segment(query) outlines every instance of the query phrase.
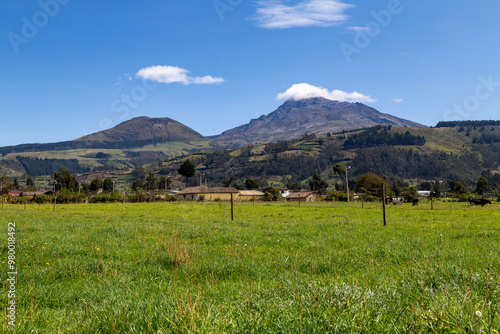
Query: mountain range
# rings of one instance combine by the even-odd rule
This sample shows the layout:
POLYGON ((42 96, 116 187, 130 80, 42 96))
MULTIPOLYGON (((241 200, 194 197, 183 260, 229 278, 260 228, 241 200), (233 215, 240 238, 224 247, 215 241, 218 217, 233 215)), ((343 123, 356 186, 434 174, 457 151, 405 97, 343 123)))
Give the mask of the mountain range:
POLYGON ((34 176, 47 175, 64 166, 77 173, 103 168, 126 169, 156 161, 167 160, 177 156, 199 152, 235 148, 258 143, 264 143, 287 140, 298 138, 305 134, 314 134, 333 133, 381 125, 390 125, 402 127, 423 127, 420 124, 385 114, 363 104, 333 101, 322 98, 312 98, 301 100, 288 100, 273 112, 252 120, 247 124, 228 130, 216 136, 206 137, 185 125, 170 118, 159 118, 139 117, 123 122, 112 128, 65 142, 24 144, 15 146, 0 147, 0 175, 10 175, 15 176, 30 175, 34 176))
POLYGON ((334 101, 323 98, 311 98, 300 100, 289 100, 271 113, 252 120, 247 124, 228 130, 217 136, 205 137, 194 130, 170 118, 160 118, 138 117, 119 124, 113 128, 84 136, 71 141, 45 144, 25 144, 14 146, 0 147, 0 154, 6 155, 11 153, 72 150, 87 149, 127 149, 172 142, 185 143, 196 141, 210 141, 209 146, 216 148, 232 148, 260 142, 270 142, 297 138, 306 133, 312 134, 331 133, 380 125, 388 125, 414 127, 419 127, 423 125, 380 112, 361 103, 354 103, 334 101))

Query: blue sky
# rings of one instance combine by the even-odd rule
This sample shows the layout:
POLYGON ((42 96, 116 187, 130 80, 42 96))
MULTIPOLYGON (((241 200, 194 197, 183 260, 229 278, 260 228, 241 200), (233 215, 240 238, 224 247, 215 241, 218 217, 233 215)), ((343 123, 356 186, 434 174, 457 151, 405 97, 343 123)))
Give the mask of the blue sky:
POLYGON ((232 0, 153 0, 149 1, 5 0, 0 5, 0 99, 1 117, 0 146, 39 142, 54 142, 74 139, 88 133, 109 128, 123 121, 137 116, 170 117, 183 123, 204 135, 213 135, 273 111, 287 98, 318 96, 349 101, 360 101, 383 112, 432 126, 442 120, 467 119, 499 119, 500 105, 500 19, 500 1, 484 0, 479 7, 468 1, 394 0, 351 1, 347 0, 272 0, 268 1, 232 0))

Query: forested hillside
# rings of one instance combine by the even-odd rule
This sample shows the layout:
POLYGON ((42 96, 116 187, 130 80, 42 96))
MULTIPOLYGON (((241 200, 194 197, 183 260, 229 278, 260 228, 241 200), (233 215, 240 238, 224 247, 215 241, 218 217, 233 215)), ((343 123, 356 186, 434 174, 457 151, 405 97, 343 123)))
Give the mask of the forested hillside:
MULTIPOLYGON (((255 178, 266 184, 269 180, 283 185, 300 183, 305 184, 317 172, 330 181, 336 178, 330 167, 337 163, 350 167, 349 175, 353 177, 370 172, 386 177, 425 180, 455 180, 471 187, 475 186, 479 176, 484 175, 497 187, 500 162, 500 144, 495 143, 485 144, 477 143, 476 138, 481 138, 482 128, 461 131, 460 127, 443 129, 431 128, 411 128, 384 126, 377 126, 368 129, 319 136, 313 135, 304 135, 299 139, 244 147, 240 149, 209 152, 185 156, 163 163, 161 168, 155 164, 148 167, 155 172, 176 177, 177 169, 181 162, 190 159, 210 183, 219 184, 225 179, 232 176, 236 183, 243 184, 245 178, 255 178)), ((500 127, 496 125, 491 133, 500 133, 500 127)), ((193 185, 198 181, 192 179, 193 185)))

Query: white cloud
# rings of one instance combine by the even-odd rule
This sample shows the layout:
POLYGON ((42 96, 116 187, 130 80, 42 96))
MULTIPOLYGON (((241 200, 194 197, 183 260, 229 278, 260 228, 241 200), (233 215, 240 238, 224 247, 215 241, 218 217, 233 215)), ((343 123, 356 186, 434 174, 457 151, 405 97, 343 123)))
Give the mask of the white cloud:
POLYGON ((157 82, 162 83, 181 83, 185 85, 194 84, 212 84, 221 83, 226 80, 222 78, 209 76, 209 75, 201 77, 192 77, 188 75, 189 71, 185 69, 179 67, 171 66, 152 66, 150 67, 143 68, 136 73, 136 77, 143 79, 157 82))
POLYGON ((295 84, 291 87, 285 92, 277 95, 277 99, 282 100, 286 99, 297 100, 319 97, 322 97, 331 100, 336 100, 342 102, 377 102, 369 96, 356 92, 349 93, 338 90, 329 91, 328 89, 322 87, 318 87, 305 83, 301 83, 299 84, 295 84))
POLYGON ((399 98, 393 98, 392 101, 394 103, 402 103, 404 100, 405 99, 399 98))
POLYGON ((286 0, 258 0, 258 6, 257 13, 253 20, 257 22, 259 26, 271 29, 284 29, 288 28, 316 26, 325 27, 332 26, 345 21, 350 17, 343 13, 348 9, 355 6, 344 3, 340 0, 306 0, 296 1, 292 4, 285 4, 286 0))
POLYGON ((366 32, 370 30, 370 28, 368 27, 362 27, 355 26, 351 27, 347 27, 346 29, 351 31, 354 32, 366 32))

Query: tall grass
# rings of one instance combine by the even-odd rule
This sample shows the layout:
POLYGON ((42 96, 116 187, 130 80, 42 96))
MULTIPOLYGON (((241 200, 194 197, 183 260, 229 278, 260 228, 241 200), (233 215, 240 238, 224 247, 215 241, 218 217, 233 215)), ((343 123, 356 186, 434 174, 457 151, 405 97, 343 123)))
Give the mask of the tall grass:
MULTIPOLYGON (((430 211, 430 205, 388 207, 388 227, 382 227, 381 207, 377 204, 340 203, 304 204, 236 204, 234 221, 230 221, 229 206, 222 203, 182 203, 59 205, 54 214, 52 205, 42 205, 39 219, 38 206, 7 206, 0 211, 1 261, 5 262, 7 255, 7 222, 16 222, 18 277, 18 296, 17 333, 332 333, 495 333, 500 330, 500 209, 498 205, 481 208, 458 203, 435 203, 435 210, 430 211)), ((7 304, 6 263, 2 263, 2 311, 7 304)), ((1 332, 9 332, 4 321, 1 332)))

